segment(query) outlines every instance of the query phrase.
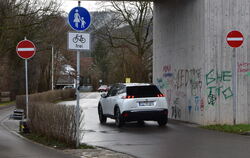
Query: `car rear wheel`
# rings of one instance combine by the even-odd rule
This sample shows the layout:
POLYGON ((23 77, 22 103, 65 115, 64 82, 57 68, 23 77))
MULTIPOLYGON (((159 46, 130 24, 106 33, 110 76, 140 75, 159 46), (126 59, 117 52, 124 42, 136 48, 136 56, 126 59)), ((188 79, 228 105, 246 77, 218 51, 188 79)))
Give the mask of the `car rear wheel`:
POLYGON ((140 126, 144 126, 145 124, 146 123, 142 120, 138 120, 140 121, 137 121, 137 124, 140 126))
POLYGON ((121 115, 120 110, 118 107, 115 111, 115 123, 117 127, 122 127, 122 125, 124 124, 124 120, 123 122, 121 115))
POLYGON ((107 118, 108 117, 104 116, 103 111, 101 105, 99 105, 98 108, 99 120, 101 124, 105 124, 107 120, 107 118))
POLYGON ((162 126, 166 126, 167 122, 167 119, 162 119, 157 121, 159 126, 162 127, 162 126))

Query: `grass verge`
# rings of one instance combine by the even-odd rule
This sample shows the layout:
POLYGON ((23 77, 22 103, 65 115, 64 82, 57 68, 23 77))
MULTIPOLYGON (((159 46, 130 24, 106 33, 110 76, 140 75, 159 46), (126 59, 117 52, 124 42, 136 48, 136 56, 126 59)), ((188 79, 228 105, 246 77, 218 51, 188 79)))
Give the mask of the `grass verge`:
POLYGON ((239 134, 243 134, 250 131, 250 125, 246 124, 239 124, 237 125, 215 125, 201 126, 201 128, 212 130, 220 131, 224 132, 233 133, 239 134))
POLYGON ((15 103, 15 101, 11 101, 7 102, 2 102, 0 103, 0 107, 5 106, 7 106, 15 103))
MULTIPOLYGON (((47 146, 58 149, 62 150, 67 149, 75 149, 75 147, 71 145, 67 144, 64 143, 54 139, 49 138, 45 136, 40 135, 32 133, 26 133, 28 134, 21 133, 20 134, 28 139, 32 140, 33 141, 44 145, 47 146)), ((79 149, 96 149, 92 146, 90 146, 86 144, 81 144, 79 147, 79 149)))

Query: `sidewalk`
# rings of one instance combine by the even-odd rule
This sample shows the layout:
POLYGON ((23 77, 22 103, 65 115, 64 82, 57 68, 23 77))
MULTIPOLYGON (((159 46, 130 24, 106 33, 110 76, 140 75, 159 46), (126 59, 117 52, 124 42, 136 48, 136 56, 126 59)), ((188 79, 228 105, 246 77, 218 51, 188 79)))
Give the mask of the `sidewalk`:
MULTIPOLYGON (((129 155, 113 151, 97 147, 94 149, 72 149, 60 150, 58 151, 63 151, 64 153, 76 156, 82 158, 134 158, 133 156, 129 156, 129 155)), ((10 130, 8 131, 15 132, 13 133, 20 135, 18 134, 19 130, 19 120, 14 120, 7 118, 5 118, 3 122, 3 124, 10 130)), ((57 149, 56 149, 54 150, 59 150, 57 149)), ((21 135, 20 137, 22 137, 21 135)))

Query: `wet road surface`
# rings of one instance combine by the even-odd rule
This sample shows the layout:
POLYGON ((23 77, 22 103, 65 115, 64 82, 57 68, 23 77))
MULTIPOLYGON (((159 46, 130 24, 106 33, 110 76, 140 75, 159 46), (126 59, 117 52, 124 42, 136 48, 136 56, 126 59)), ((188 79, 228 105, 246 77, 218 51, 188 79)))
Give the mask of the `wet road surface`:
MULTIPOLYGON (((250 137, 207 130, 198 128, 194 125, 186 124, 176 121, 170 121, 166 127, 160 128, 156 122, 146 122, 145 126, 140 126, 135 123, 130 123, 119 129, 115 125, 114 120, 108 119, 106 125, 100 125, 99 122, 97 112, 97 106, 100 95, 100 93, 87 93, 82 95, 80 103, 85 115, 84 124, 85 124, 84 129, 82 128, 84 135, 81 141, 90 144, 104 147, 133 155, 142 158, 237 158, 235 157, 244 158, 250 158, 250 137)), ((76 102, 67 102, 67 104, 73 104, 76 102)))

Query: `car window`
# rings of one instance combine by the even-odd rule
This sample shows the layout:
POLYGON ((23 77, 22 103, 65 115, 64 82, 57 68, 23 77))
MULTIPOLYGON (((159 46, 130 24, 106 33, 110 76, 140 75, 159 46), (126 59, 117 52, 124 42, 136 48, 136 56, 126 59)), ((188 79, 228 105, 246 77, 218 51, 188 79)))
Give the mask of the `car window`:
POLYGON ((130 96, 134 96, 135 98, 150 97, 157 97, 158 94, 162 94, 161 93, 158 88, 154 85, 149 85, 151 86, 133 86, 125 88, 127 89, 127 95, 130 96))
POLYGON ((114 92, 116 88, 116 86, 112 86, 108 92, 107 95, 107 97, 112 96, 112 95, 114 92))
POLYGON ((111 92, 110 96, 115 96, 116 95, 118 90, 116 86, 111 92))
POLYGON ((118 95, 126 92, 126 88, 123 84, 122 86, 119 86, 117 90, 117 93, 118 95))

